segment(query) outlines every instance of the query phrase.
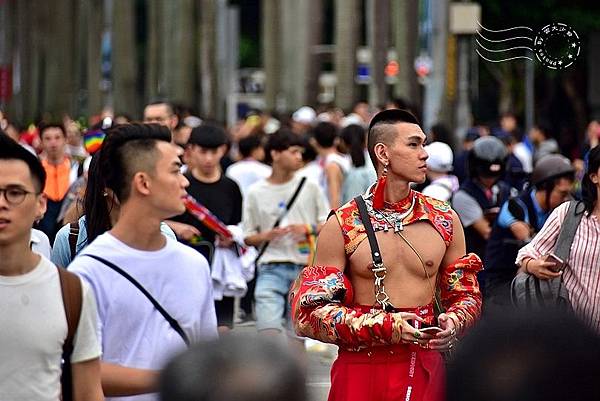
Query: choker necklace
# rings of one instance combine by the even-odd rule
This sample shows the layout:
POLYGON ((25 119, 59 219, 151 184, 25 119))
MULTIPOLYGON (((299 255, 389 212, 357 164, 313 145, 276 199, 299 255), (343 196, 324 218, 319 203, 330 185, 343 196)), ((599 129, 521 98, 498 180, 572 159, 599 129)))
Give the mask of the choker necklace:
POLYGON ((403 231, 403 220, 412 213, 416 202, 416 196, 413 194, 412 202, 409 208, 405 212, 377 210, 373 208, 373 203, 372 196, 369 196, 365 201, 369 215, 374 218, 373 227, 375 231, 381 231, 388 232, 391 227, 394 231, 396 233, 403 231))

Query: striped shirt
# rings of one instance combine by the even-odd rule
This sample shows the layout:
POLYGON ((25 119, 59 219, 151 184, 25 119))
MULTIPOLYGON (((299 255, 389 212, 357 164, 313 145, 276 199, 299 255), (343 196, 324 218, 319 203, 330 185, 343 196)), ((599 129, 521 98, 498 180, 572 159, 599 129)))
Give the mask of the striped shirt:
MULTIPOLYGON (((563 272, 564 285, 569 294, 569 298, 575 313, 597 332, 600 332, 600 222, 597 216, 585 214, 581 220, 574 237, 567 266, 563 272)), ((569 202, 565 202, 556 208, 551 214, 541 230, 530 243, 523 247, 518 253, 516 263, 518 264, 527 257, 536 259, 553 251, 559 234, 560 228, 568 209, 569 202)))

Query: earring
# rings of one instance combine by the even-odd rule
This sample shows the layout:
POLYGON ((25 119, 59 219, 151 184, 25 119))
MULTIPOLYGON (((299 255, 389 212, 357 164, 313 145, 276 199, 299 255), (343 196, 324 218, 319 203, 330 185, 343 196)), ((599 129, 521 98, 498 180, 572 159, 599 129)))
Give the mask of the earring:
POLYGON ((383 209, 385 201, 384 196, 385 188, 387 177, 388 172, 387 168, 388 164, 385 164, 381 175, 378 180, 374 193, 373 202, 373 209, 383 209))

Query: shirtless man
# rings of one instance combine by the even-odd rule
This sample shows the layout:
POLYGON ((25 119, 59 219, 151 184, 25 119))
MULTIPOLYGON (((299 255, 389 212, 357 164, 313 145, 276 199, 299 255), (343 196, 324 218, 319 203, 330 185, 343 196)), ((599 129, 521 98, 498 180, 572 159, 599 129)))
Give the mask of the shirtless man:
POLYGON ((303 269, 290 294, 295 328, 298 334, 339 345, 339 355, 332 368, 329 400, 441 400, 445 398, 444 387, 445 375, 442 352, 448 351, 480 315, 481 299, 476 274, 482 267, 480 259, 474 254, 465 255, 464 234, 458 217, 448 204, 412 190, 408 183, 425 181, 427 154, 423 147, 426 138, 415 117, 407 111, 394 109, 378 113, 370 123, 368 143, 369 152, 378 173, 378 182, 363 196, 376 236, 385 268, 374 273, 371 248, 354 199, 333 212, 319 235, 314 265, 303 269), (437 326, 437 329, 425 329, 424 325, 437 326), (375 286, 375 277, 380 277, 379 286, 375 286))

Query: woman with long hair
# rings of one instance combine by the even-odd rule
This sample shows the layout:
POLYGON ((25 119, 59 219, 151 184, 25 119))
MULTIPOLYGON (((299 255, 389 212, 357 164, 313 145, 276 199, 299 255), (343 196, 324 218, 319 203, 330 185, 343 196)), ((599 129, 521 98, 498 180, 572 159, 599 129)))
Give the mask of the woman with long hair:
POLYGON ((350 155, 352 162, 352 166, 346 175, 342 188, 342 204, 346 203, 356 196, 365 192, 376 180, 376 173, 367 151, 366 144, 366 131, 364 127, 356 124, 351 124, 342 129, 340 133, 341 142, 341 146, 344 152, 350 155))
POLYGON ((577 205, 583 216, 575 234, 571 248, 571 252, 563 270, 559 271, 555 262, 547 260, 547 256, 554 251, 561 226, 567 213, 569 202, 565 202, 553 211, 540 231, 531 242, 519 251, 516 261, 521 270, 532 274, 541 279, 550 279, 562 276, 564 285, 569 294, 569 300, 574 312, 596 332, 600 332, 600 219, 600 206, 598 202, 598 194, 600 190, 600 145, 590 150, 586 172, 582 181, 582 202, 577 205))

